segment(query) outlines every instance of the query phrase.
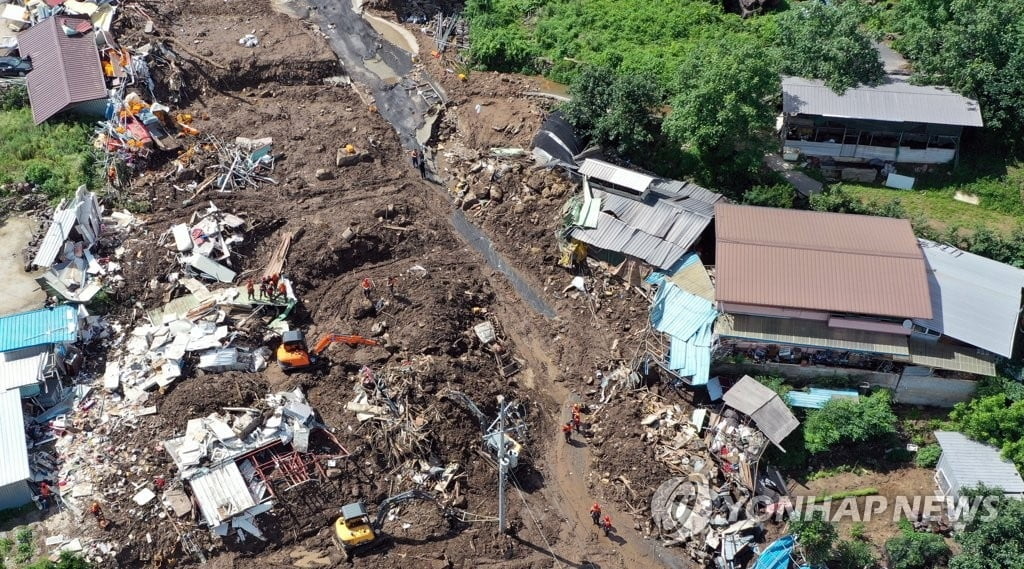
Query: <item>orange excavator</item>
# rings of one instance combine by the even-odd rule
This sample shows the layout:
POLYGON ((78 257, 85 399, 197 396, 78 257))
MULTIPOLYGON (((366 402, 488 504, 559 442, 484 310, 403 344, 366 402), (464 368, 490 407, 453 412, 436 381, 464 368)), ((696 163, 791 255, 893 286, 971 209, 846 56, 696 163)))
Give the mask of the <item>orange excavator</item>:
POLYGON ((348 335, 326 334, 320 338, 312 350, 308 350, 304 334, 300 331, 294 330, 283 333, 281 345, 277 348, 277 357, 279 365, 286 373, 307 368, 315 364, 319 355, 333 343, 343 343, 353 347, 361 345, 374 346, 380 344, 375 340, 356 335, 348 335))

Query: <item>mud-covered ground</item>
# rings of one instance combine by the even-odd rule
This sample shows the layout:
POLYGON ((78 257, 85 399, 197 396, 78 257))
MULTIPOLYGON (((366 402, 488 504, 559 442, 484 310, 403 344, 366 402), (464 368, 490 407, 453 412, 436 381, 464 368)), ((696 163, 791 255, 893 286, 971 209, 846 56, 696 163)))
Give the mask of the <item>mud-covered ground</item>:
MULTIPOLYGON (((529 413, 526 458, 507 494, 512 536, 497 536, 494 522, 451 524, 428 504, 405 505, 384 531, 394 539, 389 548, 353 560, 356 567, 400 567, 413 563, 431 567, 632 567, 666 563, 685 568, 645 539, 641 523, 647 498, 663 473, 638 437, 641 410, 627 397, 586 415, 596 435, 564 444, 558 431, 571 401, 596 402, 594 371, 633 361, 645 326, 647 299, 594 264, 586 273, 594 297, 563 291, 574 274, 557 266, 561 206, 576 186, 556 173, 535 169, 526 158, 507 160, 500 180, 469 172, 468 164, 489 155, 491 148, 526 148, 552 102, 523 95, 536 88, 529 78, 476 72, 461 82, 443 60, 431 58, 428 38, 420 37, 422 67, 442 83, 451 100, 431 143, 440 186, 422 181, 392 128, 367 103, 366 96, 350 86, 324 84, 344 71, 316 28, 274 11, 268 1, 174 0, 143 5, 156 30, 145 35, 142 17, 122 17, 119 39, 128 46, 163 40, 182 58, 176 65, 154 68, 160 97, 194 117, 193 127, 217 139, 274 137, 274 183, 224 194, 210 188, 195 196, 187 184, 205 177, 196 167, 174 175, 173 153, 156 156, 122 196, 148 208, 124 245, 123 284, 114 290, 115 318, 127 329, 174 293, 167 275, 181 270, 164 233, 212 203, 247 220, 246 241, 234 246, 233 266, 241 280, 260 273, 285 232, 296 233, 284 269, 301 301, 289 321, 312 338, 328 332, 368 335, 383 323, 389 348, 333 346, 327 353, 331 365, 316 372, 286 376, 273 366, 261 374, 195 372, 149 400, 159 414, 139 418, 136 428, 111 432, 111 448, 134 452, 149 476, 174 476, 173 467, 156 442, 183 432, 188 420, 228 407, 249 405, 270 392, 300 386, 352 457, 339 476, 285 495, 261 522, 269 542, 237 544, 204 537, 211 567, 313 567, 346 565, 331 541, 331 525, 341 505, 360 499, 371 505, 410 486, 407 467, 346 409, 360 365, 393 375, 425 438, 426 458, 461 464, 459 508, 487 517, 496 515, 497 469, 481 456, 481 428, 461 407, 439 396, 448 390, 464 391, 491 416, 498 394, 521 401, 529 413), (498 270, 487 265, 448 222, 459 182, 471 188, 490 186, 488 197, 464 213, 492 239, 495 248, 557 316, 549 320, 532 311, 498 270), (506 380, 498 372, 493 356, 473 339, 472 328, 487 311, 498 323, 522 371, 506 380), (381 284, 389 276, 399 277, 394 297, 378 286, 375 297, 387 301, 380 312, 367 305, 358 284, 366 276, 381 284), (617 534, 609 540, 592 527, 586 510, 599 499, 616 522, 617 534), (352 166, 335 166, 336 151, 350 143, 369 158, 352 166), (258 48, 239 47, 238 38, 251 31, 261 39, 258 48)), ((193 565, 173 531, 153 532, 155 521, 136 518, 129 504, 108 509, 113 526, 106 534, 86 523, 81 532, 123 544, 115 562, 126 567, 193 565)), ((274 336, 261 330, 249 342, 274 346, 274 336)))

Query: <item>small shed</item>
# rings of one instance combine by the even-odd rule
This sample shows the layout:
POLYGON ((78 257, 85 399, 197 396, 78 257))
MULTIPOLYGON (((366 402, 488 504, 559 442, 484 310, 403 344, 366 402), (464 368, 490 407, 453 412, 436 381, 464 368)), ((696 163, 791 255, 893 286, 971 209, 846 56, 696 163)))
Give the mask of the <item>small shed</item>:
POLYGON ((71 110, 98 115, 104 112, 108 95, 96 41, 91 22, 88 17, 59 14, 46 19, 17 35, 20 56, 32 59, 33 69, 26 77, 27 87, 34 123, 39 124, 64 111, 71 110))
POLYGON ((958 499, 964 489, 975 488, 983 485, 990 488, 1000 488, 1007 497, 1024 498, 1024 482, 1013 463, 1000 457, 1000 451, 994 447, 970 439, 958 432, 936 431, 935 436, 943 451, 936 467, 935 479, 941 495, 958 499))
POLYGON ((0 391, 0 466, 0 502, 0 510, 19 507, 31 501, 33 494, 27 481, 31 478, 31 474, 26 447, 25 429, 21 398, 18 389, 0 391))
POLYGON ((781 442, 799 426, 799 422, 778 394, 752 377, 746 375, 724 394, 723 398, 726 406, 730 407, 752 418, 759 430, 781 450, 781 442))

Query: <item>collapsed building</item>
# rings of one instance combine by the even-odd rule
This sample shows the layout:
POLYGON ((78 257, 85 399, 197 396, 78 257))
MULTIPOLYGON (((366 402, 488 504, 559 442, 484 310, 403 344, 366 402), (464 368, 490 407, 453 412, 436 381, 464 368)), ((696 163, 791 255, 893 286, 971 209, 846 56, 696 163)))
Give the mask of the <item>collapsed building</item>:
POLYGON ((267 394, 265 409, 232 408, 204 417, 189 420, 184 435, 164 441, 164 447, 179 470, 179 477, 188 487, 205 525, 222 537, 234 535, 242 541, 251 537, 264 539, 255 521, 256 517, 270 510, 279 494, 315 480, 326 480, 330 471, 339 472, 340 462, 350 454, 320 421, 300 390, 267 394))

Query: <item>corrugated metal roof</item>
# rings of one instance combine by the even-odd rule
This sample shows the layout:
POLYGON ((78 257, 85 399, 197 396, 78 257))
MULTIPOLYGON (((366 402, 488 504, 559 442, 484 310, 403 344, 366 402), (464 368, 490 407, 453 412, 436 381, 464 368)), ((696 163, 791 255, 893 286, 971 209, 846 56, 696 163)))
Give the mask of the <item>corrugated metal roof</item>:
POLYGON ((668 368, 683 377, 692 377, 691 384, 702 385, 707 383, 709 376, 713 335, 712 328, 718 313, 711 301, 682 290, 660 273, 654 273, 646 280, 659 286, 651 304, 650 319, 655 329, 669 335, 670 339, 668 368))
POLYGON ((862 86, 848 89, 841 96, 826 86, 823 81, 786 76, 782 79, 783 113, 875 120, 893 122, 907 122, 980 127, 983 123, 979 103, 942 87, 912 85, 902 78, 890 76, 886 82, 876 87, 862 86))
POLYGON ((982 485, 1001 488, 1004 492, 1014 494, 1024 493, 1024 481, 1013 464, 1000 456, 1000 451, 994 447, 972 440, 959 432, 935 431, 935 437, 942 448, 944 461, 949 468, 945 473, 952 483, 955 479, 955 484, 962 488, 973 488, 982 485))
POLYGON ((592 192, 594 199, 591 203, 600 202, 601 214, 597 216, 596 228, 576 227, 569 232, 569 237, 602 249, 619 252, 641 259, 657 268, 666 269, 676 263, 701 236, 712 220, 715 207, 709 202, 695 196, 699 195, 711 199, 718 199, 719 195, 694 185, 676 181, 680 188, 679 193, 671 193, 667 190, 651 192, 642 200, 632 199, 593 188, 584 180, 584 194, 592 192))
POLYGON ((0 352, 47 344, 74 342, 77 338, 79 322, 76 307, 69 305, 61 305, 3 317, 0 317, 0 352))
POLYGON ((829 401, 836 398, 859 400, 859 395, 857 391, 847 390, 835 390, 811 387, 808 391, 791 391, 786 394, 786 397, 791 406, 803 408, 820 409, 829 401))
POLYGON ((690 253, 684 260, 684 264, 676 271, 668 276, 668 280, 685 291, 713 302, 715 298, 714 286, 708 272, 698 256, 694 253, 690 253))
POLYGON ((984 376, 993 377, 997 375, 994 357, 981 353, 975 348, 951 345, 933 341, 911 338, 908 343, 909 347, 911 363, 921 366, 970 373, 984 376))
POLYGON ((0 392, 0 462, 3 466, 0 470, 0 486, 4 486, 30 477, 25 434, 25 428, 20 393, 16 389, 0 392))
POLYGON ((655 178, 626 168, 621 167, 599 160, 587 158, 579 168, 579 174, 600 182, 602 181, 626 188, 641 194, 648 190, 655 178))
POLYGON ((722 396, 726 405, 751 417, 768 439, 781 448, 781 442, 799 426, 799 422, 780 397, 776 393, 753 378, 745 375, 731 388, 722 396))
POLYGON ((40 380, 42 371, 48 356, 47 347, 41 346, 24 350, 10 351, 0 353, 0 391, 15 390, 35 384, 40 380))
POLYGON ((716 295, 718 301, 766 306, 821 310, 885 316, 930 318, 932 314, 924 258, 908 220, 867 216, 746 206, 721 203, 716 205, 716 295))
POLYGON ((716 320, 715 332, 720 336, 788 345, 895 355, 909 355, 907 336, 878 332, 839 328, 829 328, 825 322, 764 317, 736 314, 724 314, 716 320))
POLYGON ((95 193, 87 191, 84 185, 78 188, 72 199, 62 201, 55 209, 50 226, 32 262, 37 267, 44 268, 52 266, 60 253, 73 228, 77 226, 87 246, 95 242, 100 233, 101 211, 95 193))
POLYGON ((916 323, 966 343, 1005 357, 1012 357, 1021 307, 1022 290, 1024 286, 1024 270, 921 238, 920 243, 927 265, 929 286, 931 291, 932 317, 915 319, 916 323))
POLYGON ((106 99, 108 95, 93 31, 70 36, 63 31, 64 26, 74 29, 89 21, 89 17, 62 15, 53 16, 18 34, 19 52, 22 57, 31 57, 34 69, 28 73, 26 81, 34 123, 39 124, 71 106, 83 102, 106 99))
POLYGON ((202 475, 191 479, 189 483, 207 523, 211 527, 219 526, 223 522, 257 504, 256 503, 236 463, 229 462, 202 475))

